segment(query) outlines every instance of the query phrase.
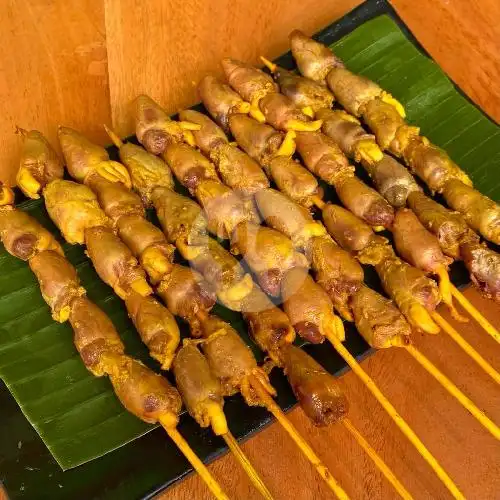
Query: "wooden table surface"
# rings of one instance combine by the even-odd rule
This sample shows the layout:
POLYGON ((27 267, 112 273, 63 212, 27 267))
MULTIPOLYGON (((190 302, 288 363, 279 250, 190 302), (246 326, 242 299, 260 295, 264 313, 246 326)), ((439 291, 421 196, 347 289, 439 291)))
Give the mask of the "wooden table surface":
MULTIPOLYGON (((172 113, 197 101, 194 85, 208 71, 219 72, 219 58, 229 55, 256 62, 260 53, 273 57, 287 50, 287 34, 296 26, 311 34, 357 5, 359 0, 213 0, 209 2, 198 0, 72 0, 24 0, 4 0, 1 19, 0 96, 3 111, 0 126, 0 181, 13 182, 21 144, 15 133, 16 126, 39 129, 55 142, 58 123, 78 128, 100 143, 107 143, 101 124, 111 122, 123 134, 132 132, 128 103, 139 92, 149 93, 172 113)), ((500 498, 500 445, 403 351, 393 349, 376 353, 362 364, 468 497, 482 500, 500 498)), ((463 90, 496 120, 500 122, 500 1, 488 0, 392 0, 394 6, 422 44, 463 90)), ((450 498, 447 492, 421 458, 354 375, 348 372, 341 381, 351 402, 350 417, 416 498, 450 498)), ((279 427, 274 423, 242 446, 277 499, 325 499, 331 495, 279 427)), ((297 408, 289 417, 312 444, 352 498, 386 499, 395 498, 394 492, 342 427, 315 429, 297 408)), ((418 338, 415 344, 495 421, 500 423, 500 390, 446 335, 418 338)), ((232 458, 226 455, 209 467, 232 498, 247 499, 259 498, 232 458)), ((495 366, 500 369, 500 346, 471 323, 458 329, 495 366)), ((163 494, 161 500, 211 498, 205 487, 195 475, 163 494)), ((497 323, 500 307, 479 297, 474 290, 466 293, 490 319, 497 323)))

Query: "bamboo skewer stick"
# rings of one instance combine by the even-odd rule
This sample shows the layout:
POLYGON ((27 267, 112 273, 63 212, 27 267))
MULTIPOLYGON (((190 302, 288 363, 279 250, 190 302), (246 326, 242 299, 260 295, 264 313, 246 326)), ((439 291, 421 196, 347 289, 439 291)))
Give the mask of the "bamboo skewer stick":
POLYGON ((493 422, 454 384, 429 360, 417 349, 413 345, 403 346, 417 362, 430 374, 453 396, 472 414, 495 438, 500 440, 500 428, 493 422))
POLYGON ((340 355, 346 362, 357 376, 360 378, 367 388, 378 401, 400 429, 435 472, 456 500, 457 499, 466 499, 436 459, 425 446, 415 433, 380 390, 368 374, 364 371, 356 360, 335 336, 329 336, 328 339, 340 355))
POLYGON ((458 302, 485 331, 487 333, 497 342, 500 343, 500 333, 480 312, 453 284, 451 284, 451 292, 458 302))
POLYGON ((500 373, 487 362, 460 334, 438 313, 434 311, 431 315, 436 322, 464 351, 496 382, 500 385, 500 373))
POLYGON ((349 498, 345 492, 310 446, 299 433, 275 401, 271 397, 263 386, 259 379, 251 374, 249 381, 251 385, 264 405, 274 416, 291 438, 292 438, 303 453, 329 487, 340 500, 348 500, 349 498))
POLYGON ((237 459, 240 464, 245 470, 248 476, 254 485, 264 498, 268 500, 273 500, 273 497, 262 480, 257 473, 230 431, 229 431, 221 436, 224 440, 233 454, 237 459))
POLYGON ((229 497, 225 494, 220 486, 208 470, 183 437, 169 419, 167 419, 161 417, 160 422, 162 426, 173 441, 205 483, 213 494, 218 500, 229 500, 229 497))
POLYGON ((413 498, 409 492, 405 488, 387 465, 356 428, 348 418, 344 418, 342 421, 343 424, 361 447, 362 447, 385 477, 404 500, 412 500, 413 498))

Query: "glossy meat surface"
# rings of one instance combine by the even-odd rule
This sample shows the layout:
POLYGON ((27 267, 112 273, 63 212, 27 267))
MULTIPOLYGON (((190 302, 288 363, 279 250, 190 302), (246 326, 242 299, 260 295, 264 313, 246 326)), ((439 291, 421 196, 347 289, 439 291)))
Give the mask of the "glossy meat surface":
POLYGON ((223 145, 228 143, 227 137, 224 131, 217 124, 204 114, 194 110, 187 109, 181 111, 179 115, 181 120, 194 123, 200 126, 200 130, 192 132, 196 145, 202 153, 211 158, 213 151, 223 145))
POLYGON ((165 110, 149 97, 145 95, 140 95, 134 100, 136 136, 140 143, 144 146, 146 150, 155 155, 159 155, 165 152, 169 145, 183 141, 183 133, 178 123, 170 119, 165 110))
POLYGON ((497 244, 500 244, 500 206, 492 200, 473 188, 464 184, 458 180, 450 180, 445 185, 443 194, 447 204, 452 208, 461 213, 469 225, 474 229, 480 232, 483 237, 497 244))
POLYGON ((56 180, 49 184, 44 190, 45 205, 50 216, 53 221, 60 230, 66 240, 71 244, 83 244, 84 240, 84 234, 86 229, 100 226, 106 226, 110 225, 110 221, 100 207, 94 193, 87 186, 64 180, 56 180))
POLYGON ((265 117, 267 123, 277 130, 286 131, 289 129, 289 122, 292 120, 297 120, 303 122, 310 121, 310 117, 306 115, 296 106, 292 100, 283 94, 275 92, 267 95, 260 100, 259 107, 265 117))
POLYGON ((85 230, 85 243, 87 247, 87 252, 100 278, 107 284, 112 287, 117 295, 124 299, 132 288, 144 295, 151 294, 151 290, 147 284, 145 273, 128 247, 122 241, 111 229, 101 226, 92 228, 85 230))
POLYGON ((110 354, 123 354, 124 350, 123 344, 113 324, 107 315, 96 305, 85 297, 81 297, 74 300, 71 305, 71 311, 69 319, 71 326, 74 331, 74 343, 86 367, 96 376, 102 376, 109 372, 109 361, 107 356, 110 354))
POLYGON ((0 239, 8 253, 22 260, 26 261, 32 258, 38 253, 48 250, 53 250, 63 256, 63 250, 52 234, 26 212, 8 205, 0 208, 0 239))
POLYGON ((151 296, 144 297, 132 291, 127 297, 125 302, 128 314, 144 343, 148 348, 150 356, 157 360, 160 364, 163 370, 168 370, 172 362, 180 340, 180 333, 179 328, 171 312, 151 296))
POLYGON ((80 286, 80 282, 75 268, 68 262, 64 256, 52 250, 48 250, 38 253, 29 260, 29 264, 38 281, 42 295, 44 299, 51 309, 54 321, 63 322, 69 318, 72 300, 85 294, 85 290, 80 286))
POLYGON ((316 426, 326 426, 340 421, 347 415, 349 407, 348 402, 336 379, 303 350, 291 345, 284 349, 283 359, 285 372, 294 394, 303 410, 316 426))
POLYGON ((358 331, 370 346, 377 349, 390 347, 392 345, 404 345, 409 342, 409 338, 411 333, 411 327, 393 302, 367 287, 363 285, 359 289, 352 297, 350 303, 353 314, 356 327, 358 331))

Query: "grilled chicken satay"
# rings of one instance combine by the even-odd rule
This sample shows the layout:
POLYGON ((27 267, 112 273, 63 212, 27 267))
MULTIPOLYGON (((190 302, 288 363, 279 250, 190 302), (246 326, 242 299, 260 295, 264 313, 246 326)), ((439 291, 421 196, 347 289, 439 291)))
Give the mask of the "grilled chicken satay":
POLYGON ((20 166, 16 176, 16 184, 28 198, 38 199, 40 196, 40 191, 48 184, 54 180, 62 178, 64 173, 63 165, 57 154, 42 134, 36 130, 27 131, 23 129, 18 128, 18 132, 22 134, 24 138, 24 143, 20 162, 20 166))

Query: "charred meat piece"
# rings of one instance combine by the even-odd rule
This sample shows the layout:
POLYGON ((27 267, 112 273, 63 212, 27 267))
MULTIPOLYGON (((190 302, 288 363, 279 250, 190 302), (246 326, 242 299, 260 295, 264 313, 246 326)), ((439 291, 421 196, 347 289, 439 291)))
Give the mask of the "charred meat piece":
POLYGON ((181 120, 193 123, 200 126, 200 130, 192 132, 196 145, 203 154, 211 158, 214 151, 215 150, 224 145, 228 144, 228 140, 223 130, 206 115, 194 110, 188 109, 180 112, 179 116, 181 120))
POLYGON ((180 333, 179 328, 171 312, 151 296, 144 297, 136 293, 130 292, 126 299, 126 305, 129 316, 140 335, 142 340, 147 347, 151 356, 159 362, 162 370, 168 370, 172 362, 180 340, 180 333))
POLYGON ((420 222, 414 212, 408 209, 404 208, 397 210, 392 231, 397 252, 402 258, 414 266, 427 272, 434 273, 441 267, 447 269, 452 260, 444 255, 441 250, 437 238, 424 227, 420 222))
POLYGON ((80 282, 75 268, 68 262, 64 256, 52 250, 47 250, 39 253, 34 256, 29 260, 29 264, 39 283, 42 295, 44 299, 51 309, 53 319, 61 323, 67 321, 69 317, 73 300, 85 294, 85 289, 80 286, 80 282))
POLYGON ((408 344, 411 332, 411 328, 407 321, 391 300, 387 299, 378 293, 363 285, 359 289, 352 297, 350 303, 354 318, 355 325, 359 332, 370 346, 377 349, 408 344))
POLYGON ((203 208, 207 216, 208 228, 211 233, 222 239, 229 239, 237 225, 243 222, 253 220, 253 213, 248 208, 244 201, 235 194, 233 190, 218 181, 212 181, 208 180, 199 184, 196 189, 196 196, 203 208))
POLYGON ((327 76, 332 69, 343 65, 342 61, 336 57, 330 49, 324 45, 308 37, 299 30, 295 30, 289 35, 289 39, 292 53, 301 74, 316 81, 324 82, 327 76))
POLYGON ((455 260, 461 259, 460 246, 462 242, 471 241, 479 242, 479 237, 468 226, 463 216, 444 207, 437 202, 426 196, 422 192, 414 191, 408 197, 408 205, 417 216, 419 220, 427 230, 433 233, 437 238, 441 248, 444 253, 455 260))
POLYGON ((282 279, 288 270, 296 266, 308 268, 308 262, 304 255, 295 251, 291 240, 281 233, 268 227, 243 222, 237 226, 232 239, 232 247, 233 253, 241 254, 258 279, 260 285, 265 292, 275 297, 280 295, 282 279))
POLYGON ((461 213, 467 222, 474 230, 479 231, 483 237, 496 244, 500 244, 500 206, 492 200, 473 188, 465 184, 459 180, 453 179, 445 183, 443 194, 447 204, 452 208, 461 213))
POLYGON ((8 205, 0 208, 0 240, 4 245, 8 253, 22 260, 26 261, 32 258, 37 254, 46 250, 52 250, 63 255, 63 250, 52 234, 47 230, 35 219, 25 212, 8 205))
POLYGON ((113 324, 107 315, 96 305, 85 297, 79 297, 72 302, 69 320, 74 332, 74 343, 87 369, 95 376, 102 376, 110 373, 110 360, 109 356, 112 354, 122 355, 124 351, 124 346, 113 324))
POLYGON ((283 133, 277 131, 269 125, 262 124, 245 115, 232 115, 229 121, 230 129, 238 144, 249 156, 265 167, 269 165, 270 161, 274 158, 282 143, 284 138, 283 133))
POLYGON ((335 308, 344 319, 352 322, 352 316, 350 312, 349 301, 350 297, 361 287, 364 279, 364 273, 362 268, 358 262, 347 252, 334 243, 328 235, 318 237, 313 237, 308 245, 311 261, 311 266, 314 271, 316 280, 327 293, 335 308))
POLYGON ((302 409, 316 426, 326 426, 340 421, 347 415, 349 407, 348 402, 336 379, 303 350, 292 345, 288 345, 283 351, 284 367, 286 375, 294 393, 302 409))
MULTIPOLYGON (((284 309, 298 335, 310 342, 315 344, 322 343, 327 335, 334 335, 338 337, 339 332, 337 326, 340 319, 334 315, 332 303, 327 294, 310 276, 307 269, 295 268, 285 274, 282 284, 282 295, 284 302, 284 309)), ((342 342, 345 338, 339 338, 342 342)))
POLYGON ((156 291, 171 312, 187 321, 190 325, 192 336, 201 336, 200 325, 198 315, 202 317, 206 316, 216 302, 216 295, 208 284, 198 272, 188 267, 174 264, 170 273, 164 277, 156 291))
POLYGON ((131 289, 144 296, 151 294, 152 290, 147 283, 144 270, 140 267, 138 262, 129 249, 122 241, 111 229, 100 226, 90 228, 85 231, 85 243, 87 247, 87 252, 98 274, 103 281, 114 289, 115 293, 124 300, 131 289))
POLYGON ((487 298, 491 298, 500 303, 500 255, 486 246, 481 244, 477 241, 469 241, 464 243, 460 247, 461 255, 466 266, 474 283, 482 292, 487 298))
POLYGON ((146 150, 155 155, 159 155, 165 152, 169 145, 183 141, 183 132, 178 122, 171 120, 165 110, 149 97, 145 95, 140 95, 134 100, 135 116, 136 135, 140 143, 144 146, 146 150))
POLYGON ((208 362, 196 346, 188 339, 179 350, 175 358, 173 369, 177 387, 189 413, 201 427, 205 428, 211 425, 218 434, 223 434, 227 432, 227 425, 223 412, 223 403, 222 390, 219 380, 212 374, 208 362))
POLYGON ((87 186, 64 180, 55 180, 47 186, 44 190, 45 205, 50 216, 65 238, 71 244, 83 244, 86 229, 101 226, 110 226, 110 221, 100 207, 95 195, 87 186))
POLYGON ((446 152, 431 143, 424 137, 419 136, 411 141, 404 152, 404 158, 406 163, 414 174, 418 176, 429 188, 433 192, 441 193, 450 180, 460 181, 468 186, 472 185, 470 178, 453 162, 446 152))
POLYGON ((407 201, 412 194, 421 194, 421 189, 409 171, 402 165, 392 157, 384 154, 382 160, 373 163, 363 162, 364 166, 371 178, 377 190, 393 207, 397 208, 404 207, 407 201))
POLYGON ((202 243, 206 241, 207 227, 207 221, 206 216, 198 203, 187 197, 165 188, 159 188, 154 190, 152 200, 159 220, 165 234, 170 242, 175 244, 180 238, 190 244, 195 244, 201 239, 202 243))
POLYGON ((142 216, 134 215, 120 217, 117 228, 119 236, 130 249, 134 255, 139 261, 151 280, 153 284, 157 283, 171 270, 171 266, 173 261, 175 248, 167 242, 166 238, 161 230, 142 216))
POLYGON ((229 84, 245 101, 252 103, 261 99, 268 94, 278 92, 278 89, 271 76, 253 66, 235 59, 227 58, 222 60, 222 67, 229 84))
POLYGON ((295 141, 296 141, 297 150, 307 168, 314 174, 329 184, 335 186, 340 178, 354 175, 354 167, 350 165, 347 159, 338 146, 332 139, 320 132, 297 132, 295 141))
POLYGON ((173 425, 177 422, 182 403, 178 392, 165 378, 157 374, 138 361, 128 356, 121 356, 116 361, 110 374, 110 380, 117 396, 126 409, 140 419, 148 423, 157 423, 161 419, 167 419, 173 425))
POLYGON ((194 195, 196 189, 201 182, 207 180, 219 181, 218 176, 214 165, 206 158, 202 154, 186 144, 174 144, 169 147, 164 155, 165 160, 179 182, 190 191, 191 195, 194 195))
POLYGON ((226 133, 229 132, 229 120, 232 115, 241 113, 245 114, 250 111, 250 104, 246 102, 235 92, 227 85, 224 84, 214 76, 208 75, 202 79, 198 87, 199 94, 204 105, 212 117, 223 129, 226 133))
POLYGON ((314 113, 323 108, 328 109, 332 107, 334 99, 333 94, 323 85, 309 78, 303 77, 293 72, 287 70, 278 66, 274 71, 274 76, 280 88, 280 91, 286 96, 300 109, 304 112, 304 108, 310 108, 314 113))
POLYGON ((139 195, 145 206, 149 207, 153 204, 151 200, 153 191, 158 188, 173 189, 174 183, 172 173, 170 169, 162 159, 147 151, 143 148, 132 143, 125 143, 119 148, 120 159, 127 168, 131 178, 132 186, 139 195))
POLYGON ((26 196, 37 199, 40 197, 39 193, 45 186, 54 180, 63 178, 64 172, 64 168, 60 159, 52 147, 43 135, 37 130, 26 131, 21 129, 17 130, 23 135, 24 139, 19 169, 16 178, 16 184, 26 196))
POLYGON ((242 304, 242 314, 249 327, 249 331, 253 339, 260 349, 267 353, 271 360, 279 366, 282 366, 282 350, 287 345, 293 343, 295 336, 295 332, 287 315, 270 301, 268 297, 255 284, 251 293, 246 296, 242 304))

